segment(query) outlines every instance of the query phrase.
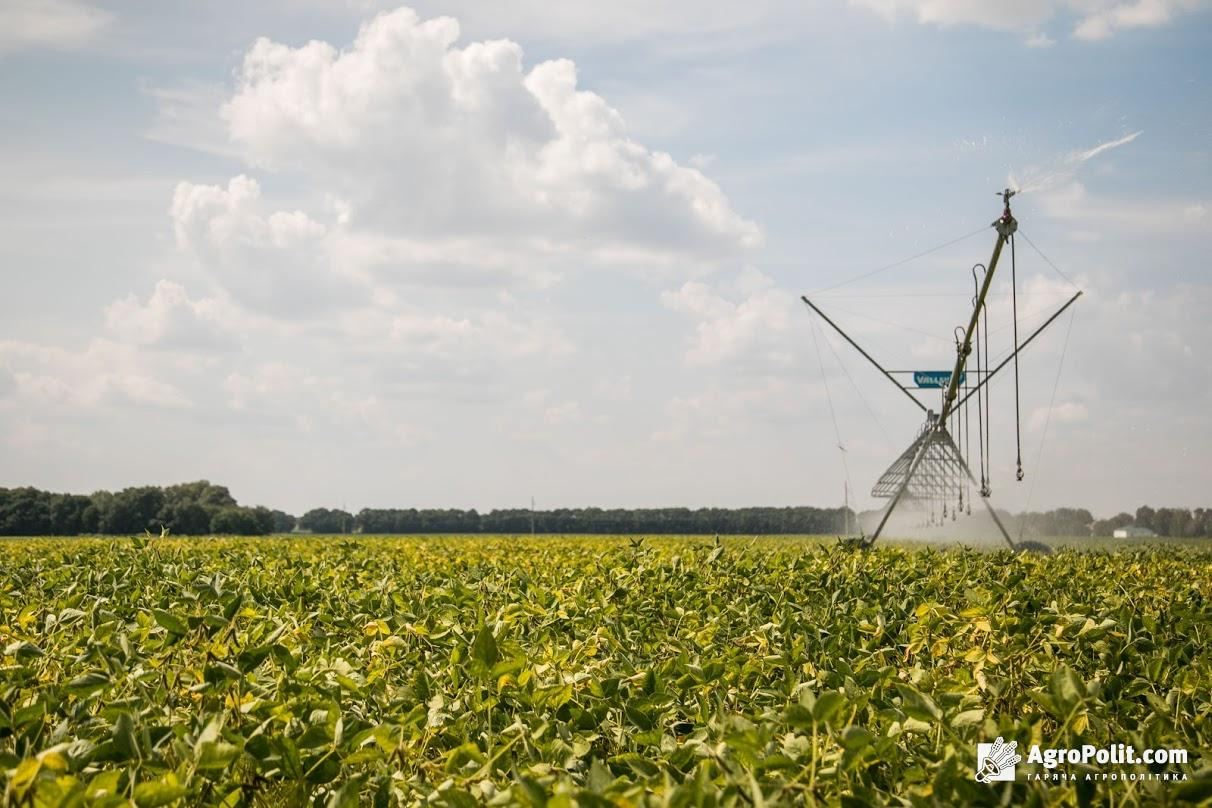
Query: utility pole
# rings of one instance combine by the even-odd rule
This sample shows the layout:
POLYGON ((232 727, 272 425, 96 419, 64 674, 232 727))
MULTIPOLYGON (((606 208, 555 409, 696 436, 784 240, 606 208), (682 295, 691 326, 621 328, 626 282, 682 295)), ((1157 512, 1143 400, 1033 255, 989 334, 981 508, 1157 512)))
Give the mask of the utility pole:
POLYGON ((850 536, 850 519, 849 496, 849 485, 848 481, 844 481, 844 496, 843 519, 843 536, 850 536))

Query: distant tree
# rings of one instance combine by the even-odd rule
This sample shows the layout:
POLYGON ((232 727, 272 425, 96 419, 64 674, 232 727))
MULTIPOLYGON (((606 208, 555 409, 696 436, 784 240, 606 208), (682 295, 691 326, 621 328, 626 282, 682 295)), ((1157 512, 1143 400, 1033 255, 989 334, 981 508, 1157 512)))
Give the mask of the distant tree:
POLYGON ((86 496, 70 494, 51 494, 50 499, 50 507, 51 527, 49 532, 55 535, 77 535, 94 532, 96 528, 95 518, 91 518, 89 511, 91 500, 86 496))
POLYGON ((49 493, 30 487, 24 487, 13 489, 0 489, 3 493, 0 503, 0 532, 6 535, 44 535, 50 533, 52 528, 51 499, 49 493))
POLYGON ((1137 509, 1135 516, 1135 526, 1146 529, 1155 529, 1154 524, 1155 513, 1154 509, 1148 506, 1142 506, 1137 509))
POLYGON ((267 535, 274 532, 274 519, 273 512, 269 509, 263 506, 254 506, 251 510, 256 521, 257 528, 255 535, 267 535))
POLYGON ((145 530, 158 534, 162 527, 177 535, 203 534, 212 531, 216 523, 227 532, 262 534, 293 528, 294 518, 285 513, 264 508, 241 508, 226 487, 202 480, 165 487, 147 486, 131 487, 118 492, 98 491, 89 496, 45 492, 31 487, 11 489, 0 488, 0 535, 75 535, 93 533, 137 535, 145 530))
POLYGON ((238 504, 227 487, 213 484, 206 480, 199 480, 192 482, 182 483, 167 487, 165 491, 166 500, 177 502, 191 502, 196 503, 212 511, 220 508, 234 506, 238 504))
POLYGON ((1093 515, 1087 509, 1060 508, 1046 513, 1048 531, 1047 535, 1062 536, 1089 536, 1094 519, 1093 515))
POLYGON ((299 520, 299 525, 302 529, 321 534, 339 534, 348 532, 355 527, 355 519, 351 514, 339 509, 316 508, 305 513, 299 520))
POLYGON ((289 533, 296 528, 297 518, 281 510, 271 510, 272 524, 272 533, 289 533))
POLYGON ((98 512, 98 531, 107 534, 139 534, 145 531, 159 532, 162 525, 157 516, 164 505, 165 497, 163 489, 151 486, 125 488, 105 500, 105 507, 98 512))
POLYGON ((254 509, 236 506, 226 506, 217 510, 212 518, 210 527, 212 533, 236 535, 261 535, 268 531, 263 529, 263 523, 254 509))
POLYGON ((1153 529, 1159 536, 1176 537, 1189 537, 1195 535, 1196 524, 1189 509, 1173 508, 1158 508, 1153 517, 1153 529))
POLYGON ((218 508, 207 508, 196 501, 179 501, 166 503, 157 514, 157 520, 174 535, 200 535, 210 531, 212 519, 218 508))
POLYGON ((1212 508, 1196 508, 1193 513, 1193 518, 1195 522, 1195 535, 1202 537, 1212 537, 1212 508))

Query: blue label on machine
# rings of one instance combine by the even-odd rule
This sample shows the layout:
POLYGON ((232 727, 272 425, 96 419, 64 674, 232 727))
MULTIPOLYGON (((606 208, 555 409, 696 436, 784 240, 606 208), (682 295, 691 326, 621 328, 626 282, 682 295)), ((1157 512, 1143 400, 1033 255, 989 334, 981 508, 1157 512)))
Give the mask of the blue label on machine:
MULTIPOLYGON (((916 386, 920 388, 941 388, 945 387, 949 384, 951 376, 951 371, 915 371, 913 374, 913 379, 916 386)), ((963 384, 966 378, 966 373, 961 373, 959 383, 963 384)))

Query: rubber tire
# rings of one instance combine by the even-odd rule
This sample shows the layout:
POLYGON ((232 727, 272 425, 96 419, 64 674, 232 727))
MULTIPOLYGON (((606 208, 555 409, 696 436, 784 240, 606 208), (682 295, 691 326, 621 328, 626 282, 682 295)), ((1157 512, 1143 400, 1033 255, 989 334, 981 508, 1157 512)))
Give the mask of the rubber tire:
POLYGON ((1049 546, 1041 542, 1030 540, 1019 542, 1016 547, 1016 551, 1022 553, 1028 553, 1044 555, 1051 555, 1053 552, 1049 546))

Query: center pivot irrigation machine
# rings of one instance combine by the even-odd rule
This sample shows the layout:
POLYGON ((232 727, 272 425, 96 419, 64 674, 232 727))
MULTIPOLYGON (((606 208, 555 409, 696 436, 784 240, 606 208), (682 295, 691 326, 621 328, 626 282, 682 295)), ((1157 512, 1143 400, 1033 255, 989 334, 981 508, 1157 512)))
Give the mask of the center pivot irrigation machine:
MULTIPOLYGON (((1004 207, 1002 215, 991 224, 997 235, 989 265, 976 264, 972 269, 974 288, 973 309, 966 325, 955 328, 956 357, 952 371, 889 371, 805 295, 802 301, 899 389, 913 404, 925 413, 926 419, 908 448, 890 465, 873 486, 871 496, 888 500, 874 533, 851 540, 868 548, 880 537, 897 505, 908 504, 953 518, 972 513, 973 488, 1011 549, 1048 552, 1047 546, 1035 541, 1014 541, 988 499, 991 495, 989 382, 1000 371, 1013 362, 1015 381, 1015 425, 1017 448, 1017 480, 1023 481, 1019 384, 1019 354, 1083 294, 1080 288, 1021 343, 1018 336, 1017 271, 1014 246, 1018 223, 1011 213, 1010 200, 1016 192, 1008 188, 1000 192, 1004 207), (990 366, 986 299, 1006 243, 1010 243, 1013 346, 1011 353, 995 365, 990 366), (938 412, 919 401, 915 391, 938 389, 942 394, 938 412), (974 449, 979 457, 979 481, 967 462, 974 449), (972 446, 971 421, 976 420, 976 446, 972 446), (912 387, 897 379, 906 375, 912 375, 912 387)), ((1057 273, 1069 280, 1041 251, 1040 255, 1057 273)), ((917 258, 961 240, 966 236, 921 254, 917 258)), ((910 258, 874 272, 906 263, 910 258)))

